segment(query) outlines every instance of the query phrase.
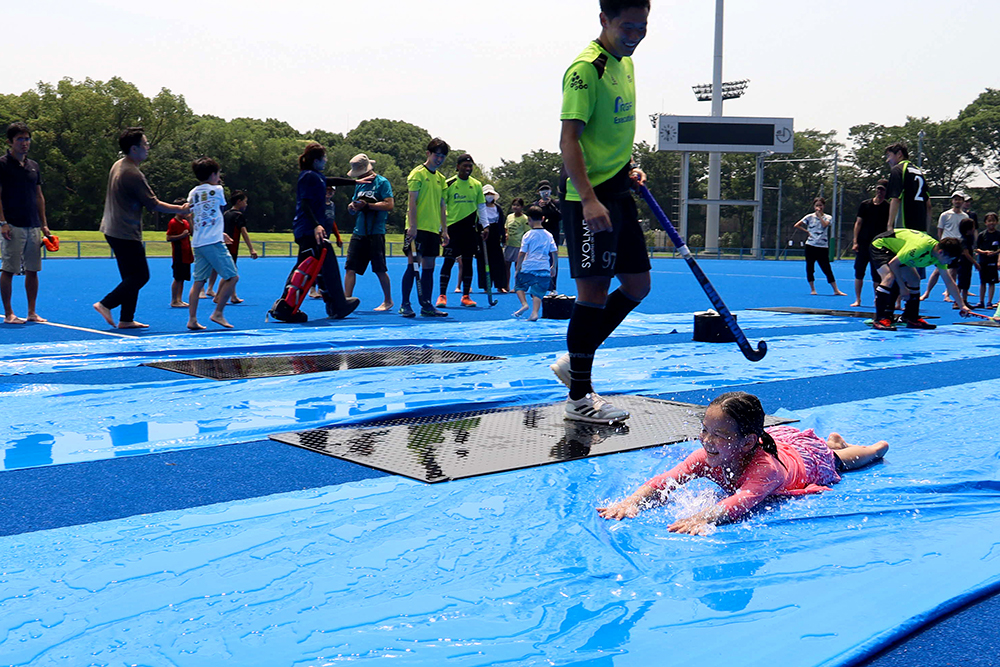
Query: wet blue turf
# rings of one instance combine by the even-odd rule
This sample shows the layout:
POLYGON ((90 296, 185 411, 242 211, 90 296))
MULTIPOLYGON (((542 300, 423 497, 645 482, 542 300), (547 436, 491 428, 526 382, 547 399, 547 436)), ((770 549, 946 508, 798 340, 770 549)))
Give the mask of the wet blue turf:
MULTIPOLYGON (((997 424, 991 406, 1000 344, 995 331, 948 325, 957 319, 944 303, 926 304, 944 326, 938 332, 873 333, 854 320, 739 312, 750 339, 767 338, 772 350, 760 365, 744 361, 732 346, 690 343, 690 313, 708 304, 681 261, 654 261, 654 292, 602 351, 597 364, 602 389, 705 403, 723 390, 740 388, 760 395, 769 411, 793 411, 818 430, 838 428, 851 438, 887 437, 894 444, 886 464, 851 476, 827 495, 779 503, 773 510, 702 540, 666 535, 664 527, 675 508, 622 525, 593 520, 593 504, 625 492, 680 448, 633 453, 456 483, 434 490, 260 438, 271 432, 384 415, 445 412, 474 401, 481 406, 556 400, 562 393, 545 366, 563 348, 564 322, 510 322, 515 297, 503 295, 497 308, 451 309, 455 321, 427 322, 365 312, 379 301, 372 276, 359 278, 362 311, 345 322, 316 321, 300 328, 262 321, 290 260, 241 261, 243 304, 226 310, 237 332, 184 333, 184 313, 164 307, 170 267, 156 259, 137 314, 152 330, 116 338, 89 307, 115 275, 108 259, 46 262, 39 312, 56 322, 93 331, 31 325, 0 329, 0 397, 12 418, 4 429, 0 529, 7 595, 0 605, 7 623, 0 644, 4 664, 97 664, 321 664, 325 660, 395 656, 410 664, 632 663, 659 660, 665 641, 684 664, 757 664, 745 657, 752 646, 768 664, 850 664, 956 605, 988 591, 996 577, 997 424), (494 366, 427 367, 218 383, 139 366, 150 359, 331 349, 421 343, 508 357, 494 366)), ((801 263, 709 261, 701 264, 733 310, 763 306, 847 307, 848 298, 806 296, 801 263)), ((988 603, 981 612, 941 626, 871 664, 947 664, 949 628, 995 617, 988 603)), ((849 263, 835 265, 843 289, 851 285, 849 263)), ((685 498, 688 504, 704 501, 706 490, 685 498)))

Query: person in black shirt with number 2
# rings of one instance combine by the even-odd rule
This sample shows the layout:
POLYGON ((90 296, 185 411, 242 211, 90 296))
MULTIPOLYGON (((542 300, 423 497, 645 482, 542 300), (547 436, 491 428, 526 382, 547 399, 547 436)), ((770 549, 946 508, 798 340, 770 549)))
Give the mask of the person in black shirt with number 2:
POLYGON ((897 215, 902 210, 902 227, 927 233, 931 210, 931 203, 923 171, 909 162, 908 148, 905 143, 896 143, 887 147, 885 153, 886 160, 891 168, 888 190, 888 196, 890 203, 889 216, 886 231, 892 231, 897 215))

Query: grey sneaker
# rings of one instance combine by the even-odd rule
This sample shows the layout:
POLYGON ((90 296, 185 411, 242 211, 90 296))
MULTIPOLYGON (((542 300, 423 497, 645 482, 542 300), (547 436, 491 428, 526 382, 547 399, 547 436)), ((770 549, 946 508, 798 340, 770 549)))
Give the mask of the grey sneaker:
POLYGON ((630 417, 628 411, 614 407, 606 400, 595 393, 591 393, 578 400, 567 399, 565 407, 565 419, 590 423, 611 424, 620 422, 630 417))
POLYGON ((559 380, 569 389, 571 383, 570 366, 570 358, 568 353, 558 358, 555 363, 550 365, 550 368, 559 380))
POLYGON ((404 303, 400 308, 398 312, 402 317, 407 318, 411 318, 415 317, 415 313, 412 308, 410 304, 404 303))

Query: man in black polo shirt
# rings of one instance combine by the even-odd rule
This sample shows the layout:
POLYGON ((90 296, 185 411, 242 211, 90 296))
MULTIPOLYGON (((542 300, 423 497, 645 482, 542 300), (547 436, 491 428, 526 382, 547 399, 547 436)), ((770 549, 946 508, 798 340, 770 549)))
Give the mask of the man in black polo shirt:
POLYGON ((881 281, 877 268, 870 262, 870 244, 876 235, 885 232, 888 224, 890 206, 886 198, 888 183, 887 179, 880 179, 877 183, 874 197, 864 201, 859 205, 854 231, 853 242, 853 249, 856 254, 855 265, 855 302, 849 305, 856 307, 861 306, 861 294, 866 271, 870 273, 874 286, 878 285, 881 281))
POLYGON ((25 277, 25 288, 27 299, 27 321, 45 322, 35 311, 38 288, 38 273, 41 269, 41 250, 42 236, 49 236, 45 212, 45 203, 41 188, 42 181, 38 164, 26 157, 31 145, 31 132, 24 122, 14 122, 7 129, 8 152, 0 158, 0 252, 3 260, 0 269, 0 295, 4 304, 4 324, 22 324, 26 320, 15 315, 12 308, 12 280, 14 275, 23 273, 25 277))

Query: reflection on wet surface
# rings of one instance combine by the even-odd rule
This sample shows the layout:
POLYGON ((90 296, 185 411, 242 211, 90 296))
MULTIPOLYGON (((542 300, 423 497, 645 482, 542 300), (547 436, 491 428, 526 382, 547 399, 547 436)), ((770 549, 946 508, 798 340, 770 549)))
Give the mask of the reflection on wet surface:
MULTIPOLYGON (((634 396, 614 396, 614 403, 630 412, 632 416, 628 421, 609 426, 564 420, 564 402, 532 406, 390 420, 361 426, 328 428, 273 435, 272 439, 385 471, 432 483, 679 442, 696 438, 700 430, 699 406, 634 396)), ((769 424, 783 422, 769 417, 769 424)))

